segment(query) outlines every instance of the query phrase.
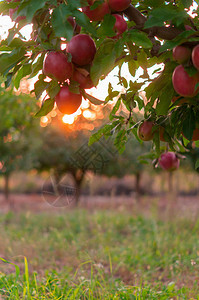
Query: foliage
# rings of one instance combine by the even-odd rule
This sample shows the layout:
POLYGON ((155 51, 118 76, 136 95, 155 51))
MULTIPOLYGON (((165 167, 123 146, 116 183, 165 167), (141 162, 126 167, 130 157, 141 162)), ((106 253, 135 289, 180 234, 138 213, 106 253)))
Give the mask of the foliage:
POLYGON ((35 135, 38 129, 39 122, 33 118, 34 111, 36 111, 37 107, 35 99, 25 94, 16 95, 12 89, 5 91, 4 87, 0 87, 1 98, 0 101, 0 110, 1 114, 0 127, 0 146, 1 168, 0 173, 4 175, 10 175, 13 171, 21 169, 28 170, 32 168, 34 159, 33 154, 34 149, 36 145, 32 141, 32 135, 35 135))
MULTIPOLYGON (((159 157, 161 151, 158 133, 160 125, 165 128, 166 141, 172 151, 184 151, 181 134, 182 130, 186 132, 186 136, 191 140, 199 116, 198 101, 198 95, 191 97, 188 102, 179 106, 171 101, 173 97, 177 95, 172 84, 172 74, 177 64, 172 57, 172 49, 178 45, 183 45, 193 49, 199 42, 198 30, 199 22, 197 8, 193 17, 190 17, 187 11, 193 2, 183 0, 175 1, 155 1, 151 0, 141 1, 132 1, 131 5, 124 13, 128 21, 128 30, 118 39, 109 38, 113 33, 113 19, 107 14, 101 22, 90 22, 89 18, 79 9, 87 4, 85 0, 71 1, 60 1, 52 0, 44 1, 23 0, 18 2, 1 1, 0 10, 4 15, 9 15, 9 9, 18 8, 13 17, 26 16, 26 18, 15 23, 7 38, 1 41, 0 50, 0 73, 6 77, 6 87, 12 80, 17 89, 21 79, 26 76, 30 78, 40 74, 34 88, 35 94, 38 100, 46 90, 50 99, 42 107, 38 116, 45 115, 53 108, 56 94, 59 90, 59 85, 55 79, 47 81, 45 75, 39 73, 42 69, 43 62, 46 52, 50 50, 60 50, 62 44, 66 44, 76 32, 67 19, 70 16, 74 17, 77 24, 81 26, 81 33, 89 34, 96 41, 97 51, 94 60, 89 70, 92 79, 95 85, 107 75, 114 67, 118 66, 118 84, 122 85, 124 91, 120 96, 110 115, 110 124, 100 131, 100 136, 111 136, 113 131, 117 132, 116 142, 119 152, 124 151, 125 144, 128 139, 129 134, 135 133, 139 124, 134 116, 134 108, 144 111, 144 119, 151 119, 154 123, 154 146, 159 157), (33 24, 31 39, 27 40, 21 35, 20 30, 27 24, 33 24), (128 66, 129 71, 133 77, 129 82, 121 75, 121 69, 125 62, 128 66), (129 112, 129 116, 127 118, 118 113, 121 101, 129 112), (140 66, 143 71, 139 81, 133 79, 140 66), (147 103, 140 95, 140 91, 146 91, 147 103), (151 76, 149 69, 153 67, 153 76, 151 76), (186 29, 187 24, 190 28, 186 29)), ((191 60, 183 64, 190 76, 198 73, 191 60)), ((108 91, 109 95, 104 103, 112 100, 118 93, 110 84, 108 91)), ((102 103, 82 91, 83 96, 96 104, 102 103)), ((71 84, 71 89, 76 90, 79 88, 71 84)), ((99 137, 94 137, 89 144, 93 143, 99 137)), ((95 8, 100 4, 96 3, 95 8)))

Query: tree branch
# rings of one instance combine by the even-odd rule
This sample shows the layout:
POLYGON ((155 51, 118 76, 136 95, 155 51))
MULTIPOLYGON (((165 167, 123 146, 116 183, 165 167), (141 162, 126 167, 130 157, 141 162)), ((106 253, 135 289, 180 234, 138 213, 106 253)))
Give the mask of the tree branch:
POLYGON ((130 21, 134 21, 136 25, 136 28, 141 30, 149 34, 151 35, 149 36, 155 36, 161 39, 170 40, 174 39, 177 35, 179 35, 182 31, 176 28, 171 26, 167 27, 161 26, 163 27, 158 26, 152 27, 148 29, 143 29, 144 27, 144 25, 147 19, 143 14, 132 5, 130 5, 124 12, 124 13, 128 18, 130 21))

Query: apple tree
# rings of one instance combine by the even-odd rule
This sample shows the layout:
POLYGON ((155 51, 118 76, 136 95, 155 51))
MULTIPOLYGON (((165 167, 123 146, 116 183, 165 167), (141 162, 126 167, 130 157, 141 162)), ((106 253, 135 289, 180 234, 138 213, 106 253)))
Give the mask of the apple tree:
MULTIPOLYGON (((130 135, 134 134, 140 140, 153 140, 154 150, 154 156, 157 162, 162 152, 171 152, 168 157, 178 161, 178 152, 186 151, 186 145, 190 142, 194 142, 197 148, 199 144, 199 33, 198 4, 191 0, 178 0, 174 1, 150 0, 141 1, 131 0, 31 0, 5 0, 0 3, 0 12, 4 15, 9 15, 14 22, 7 38, 1 41, 0 48, 0 73, 4 76, 7 88, 12 80, 17 90, 20 80, 25 77, 38 77, 34 87, 35 98, 42 100, 42 107, 36 116, 42 116, 50 112, 56 103, 57 108, 64 114, 72 114, 81 105, 82 97, 97 105, 104 105, 117 96, 117 100, 113 107, 108 124, 90 138, 90 144, 94 143, 103 136, 107 137, 115 133, 115 144, 120 152, 124 151, 124 146, 130 135), (85 90, 97 85, 99 81, 103 79, 117 66, 118 90, 114 89, 110 81, 106 99, 97 99, 93 97, 85 90), (27 40, 22 34, 20 30, 28 24, 32 24, 31 38, 27 40), (133 79, 127 81, 123 72, 123 65, 127 65, 133 79), (135 115, 138 110, 143 112, 143 118, 138 123, 135 115), (122 104, 128 112, 128 116, 124 117, 119 111, 122 104), (122 85, 122 93, 119 89, 122 85)), ((172 163, 168 160, 169 170, 173 169, 172 163)))
POLYGON ((1 96, 0 103, 0 112, 1 116, 0 121, 0 175, 4 177, 4 192, 6 200, 9 200, 9 205, 12 206, 12 202, 9 196, 9 183, 11 175, 16 171, 23 170, 28 171, 33 167, 35 158, 33 154, 35 147, 38 147, 34 143, 33 135, 37 134, 39 127, 39 123, 37 119, 33 118, 34 112, 36 112, 37 108, 36 102, 32 101, 31 97, 26 94, 22 94, 16 95, 12 89, 6 90, 0 85, 0 92, 1 96))

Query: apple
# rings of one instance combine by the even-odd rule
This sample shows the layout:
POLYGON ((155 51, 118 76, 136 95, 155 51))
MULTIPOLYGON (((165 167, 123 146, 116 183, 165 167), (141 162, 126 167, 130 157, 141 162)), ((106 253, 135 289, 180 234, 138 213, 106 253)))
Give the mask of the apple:
POLYGON ((145 121, 139 126, 138 131, 138 136, 141 140, 146 141, 152 140, 153 139, 153 135, 154 135, 152 131, 153 126, 153 122, 149 121, 145 121))
POLYGON ((73 66, 71 62, 68 62, 68 58, 67 57, 63 52, 57 51, 50 51, 52 52, 48 52, 44 60, 43 67, 43 73, 48 76, 51 77, 55 77, 59 82, 63 82, 67 79, 71 78, 72 76, 73 70, 73 66))
POLYGON ((199 70, 199 44, 196 46, 195 46, 192 52, 192 61, 195 68, 199 70))
POLYGON ((108 0, 108 3, 110 7, 113 11, 122 11, 126 9, 130 6, 131 2, 131 0, 108 0))
POLYGON ((82 8, 83 13, 85 13, 91 21, 99 21, 103 20, 103 19, 105 15, 110 13, 110 9, 108 4, 107 1, 99 5, 94 9, 89 8, 93 5, 93 3, 96 1, 89 1, 87 2, 91 5, 82 8))
POLYGON ((73 29, 75 32, 75 33, 79 34, 81 30, 81 26, 78 25, 75 20, 74 17, 71 16, 67 18, 67 21, 72 25, 73 29))
POLYGON ((115 16, 116 21, 114 27, 115 32, 116 30, 116 36, 114 37, 119 37, 122 33, 126 31, 128 27, 127 24, 127 23, 124 19, 120 14, 113 14, 114 18, 115 16))
POLYGON ((195 88, 196 85, 199 81, 199 73, 193 76, 189 76, 189 75, 182 65, 180 65, 175 68, 175 69, 172 76, 172 80, 174 89, 179 95, 186 97, 192 97, 196 95, 199 90, 199 88, 198 87, 196 91, 195 88))
POLYGON ((180 161, 174 152, 164 152, 166 153, 162 153, 160 158, 158 159, 159 165, 163 170, 172 171, 173 171, 179 168, 180 162, 180 161))
POLYGON ((87 74, 80 70, 75 69, 73 73, 72 79, 77 82, 79 83, 80 88, 86 89, 90 89, 90 88, 94 87, 94 85, 90 77, 89 73, 87 74))
POLYGON ((91 37, 89 35, 85 34, 79 34, 77 35, 72 37, 72 38, 68 44, 67 43, 67 48, 68 52, 72 55, 72 62, 80 66, 83 66, 89 64, 93 61, 96 51, 96 47, 95 43, 91 37))
POLYGON ((191 26, 187 25, 185 25, 185 28, 188 32, 190 30, 194 30, 191 26))
POLYGON ((173 59, 179 63, 180 64, 184 63, 184 62, 188 61, 191 56, 191 49, 184 46, 179 45, 174 48, 173 49, 173 59))
POLYGON ((75 113, 80 106, 82 101, 82 97, 81 94, 77 94, 73 93, 70 91, 68 86, 63 86, 55 97, 55 101, 59 111, 65 114, 71 114, 75 113))

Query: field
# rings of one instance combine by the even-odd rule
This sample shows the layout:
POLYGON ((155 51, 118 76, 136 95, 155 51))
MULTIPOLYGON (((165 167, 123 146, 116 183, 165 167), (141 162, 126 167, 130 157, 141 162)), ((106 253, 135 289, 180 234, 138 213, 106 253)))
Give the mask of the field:
POLYGON ((163 200, 159 201, 148 198, 143 198, 140 204, 128 205, 128 198, 119 198, 117 207, 109 207, 108 211, 104 205, 98 203, 107 203, 108 199, 101 198, 95 204, 85 207, 76 208, 68 207, 57 209, 48 205, 35 197, 34 205, 30 196, 21 196, 23 200, 27 199, 26 206, 18 194, 19 204, 15 212, 8 212, 0 215, 0 257, 6 260, 0 262, 0 299, 154 299, 199 299, 199 241, 198 237, 199 227, 197 198, 184 200, 183 205, 180 205, 181 198, 172 207, 173 215, 167 214, 163 200))

